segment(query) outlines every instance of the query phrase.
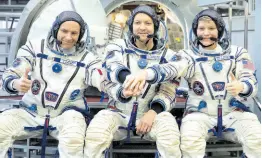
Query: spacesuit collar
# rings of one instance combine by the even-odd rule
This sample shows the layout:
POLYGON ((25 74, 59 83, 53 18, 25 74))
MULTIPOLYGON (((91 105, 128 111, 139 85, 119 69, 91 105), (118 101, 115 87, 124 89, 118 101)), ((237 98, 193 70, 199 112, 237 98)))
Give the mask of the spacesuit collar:
POLYGON ((57 45, 57 50, 62 53, 66 55, 75 53, 76 51, 76 47, 75 46, 69 49, 65 49, 58 46, 57 45))
MULTIPOLYGON (((157 49, 157 44, 158 44, 157 40, 153 39, 153 45, 152 49, 148 50, 149 51, 153 51, 157 49)), ((135 42, 135 39, 133 38, 132 37, 131 41, 134 46, 138 48, 135 42)))
POLYGON ((134 41, 130 40, 132 41, 127 41, 127 47, 132 50, 136 52, 136 54, 143 55, 152 55, 161 54, 165 47, 161 46, 163 47, 158 48, 158 41, 156 40, 154 40, 154 45, 152 49, 150 50, 144 50, 140 49, 135 45, 134 41))
POLYGON ((223 53, 223 50, 221 46, 219 45, 218 44, 216 48, 212 50, 208 50, 204 48, 200 45, 199 46, 199 50, 200 54, 204 54, 206 56, 212 55, 211 56, 215 55, 219 55, 223 53))
POLYGON ((69 49, 65 49, 61 48, 57 42, 57 40, 53 38, 53 35, 52 37, 50 33, 49 33, 47 37, 47 46, 50 50, 52 52, 55 54, 56 54, 60 56, 76 56, 82 52, 85 48, 85 44, 82 42, 77 43, 75 46, 69 49))

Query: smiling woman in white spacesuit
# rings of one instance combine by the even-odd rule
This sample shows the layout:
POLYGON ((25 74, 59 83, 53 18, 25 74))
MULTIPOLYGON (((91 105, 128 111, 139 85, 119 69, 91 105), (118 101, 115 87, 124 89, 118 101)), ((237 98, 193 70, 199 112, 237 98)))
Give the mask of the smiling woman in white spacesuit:
POLYGON ((181 129, 181 150, 184 158, 203 158, 205 154, 206 140, 212 135, 232 141, 242 143, 244 154, 249 158, 256 158, 261 157, 261 126, 258 119, 245 104, 245 100, 256 95, 257 91, 257 81, 255 75, 255 69, 247 50, 241 47, 230 45, 223 19, 216 11, 210 9, 206 9, 197 14, 193 22, 190 44, 191 44, 191 50, 182 50, 178 52, 178 60, 160 65, 155 65, 145 70, 140 72, 133 78, 125 80, 125 88, 139 87, 141 90, 144 85, 139 83, 142 83, 146 81, 150 83, 158 83, 167 81, 172 78, 181 76, 185 78, 189 85, 189 89, 185 115, 182 121, 181 129), (195 37, 193 40, 193 33, 195 37))
POLYGON ((41 153, 43 158, 45 153, 46 137, 48 133, 59 141, 58 148, 59 154, 61 158, 83 158, 83 150, 86 127, 87 127, 86 120, 89 114, 89 110, 84 97, 83 93, 87 86, 94 86, 99 88, 100 82, 100 72, 99 68, 101 63, 94 54, 86 50, 86 40, 82 40, 87 28, 86 24, 80 15, 72 11, 64 11, 57 16, 53 24, 46 40, 42 39, 35 39, 29 41, 19 49, 17 56, 12 66, 5 71, 3 75, 3 87, 8 93, 15 94, 21 92, 25 93, 20 104, 20 108, 7 110, 0 114, 0 158, 7 157, 7 149, 11 147, 14 140, 38 136, 42 135, 42 148, 41 153), (30 78, 28 76, 29 72, 31 72, 30 78))
POLYGON ((171 49, 166 49, 165 42, 159 37, 158 33, 160 25, 160 21, 155 12, 151 7, 142 5, 134 9, 128 21, 129 32, 125 39, 119 39, 109 44, 106 48, 107 55, 104 61, 103 66, 105 73, 105 79, 102 83, 102 89, 109 95, 109 108, 105 110, 100 111, 91 122, 86 133, 86 139, 85 156, 89 158, 100 158, 105 154, 113 139, 120 140, 125 138, 129 139, 132 131, 140 135, 144 135, 145 139, 156 141, 158 152, 156 155, 158 157, 171 158, 177 158, 181 157, 180 147, 180 136, 178 127, 175 118, 168 112, 174 103, 175 95, 175 91, 178 81, 174 80, 161 84, 148 84, 145 88, 142 94, 138 93, 137 88, 131 89, 124 89, 122 85, 126 78, 131 78, 141 70, 158 63, 164 63, 168 60, 172 60, 174 53, 171 49))

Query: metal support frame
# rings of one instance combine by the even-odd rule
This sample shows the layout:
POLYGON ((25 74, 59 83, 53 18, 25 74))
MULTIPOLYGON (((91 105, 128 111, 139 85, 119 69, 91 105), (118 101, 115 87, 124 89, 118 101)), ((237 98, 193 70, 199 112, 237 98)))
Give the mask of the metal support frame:
POLYGON ((229 30, 229 38, 231 44, 232 38, 232 8, 233 2, 230 2, 229 5, 229 16, 228 20, 229 30))
POLYGON ((245 5, 244 3, 245 9, 245 15, 244 30, 244 48, 247 49, 248 49, 248 9, 249 9, 247 0, 244 0, 245 5))
MULTIPOLYGON (((155 142, 145 140, 141 140, 139 136, 132 136, 130 140, 130 143, 126 143, 125 141, 113 141, 109 148, 109 158, 113 158, 115 153, 116 154, 133 154, 138 153, 145 154, 154 153, 157 151, 155 142), (138 142, 139 143, 140 143, 142 147, 138 149, 136 148, 130 148, 130 146, 136 147, 138 142), (118 145, 114 145, 115 142, 118 145)), ((32 150, 38 152, 42 149, 40 145, 33 145, 34 143, 40 143, 35 141, 36 139, 36 138, 31 138, 24 141, 23 140, 24 143, 19 142, 15 142, 15 143, 12 147, 13 156, 19 156, 15 154, 17 154, 21 155, 23 157, 29 158, 33 158, 33 156, 37 156, 37 154, 32 154, 32 150), (24 151, 22 152, 17 153, 13 150, 19 150, 19 149, 24 151)), ((206 149, 206 153, 227 152, 236 152, 237 155, 233 155, 235 156, 240 155, 243 149, 242 150, 241 144, 228 143, 226 142, 219 144, 219 142, 223 142, 221 141, 216 141, 217 143, 208 143, 206 149)), ((52 146, 46 146, 46 150, 50 155, 50 157, 53 157, 57 151, 58 150, 57 146, 53 146, 57 142, 52 137, 48 137, 48 140, 52 141, 53 140, 52 146)), ((213 142, 215 138, 210 138, 209 142, 213 142)), ((40 138, 37 138, 38 141, 39 140, 40 142, 40 138)), ((47 155, 46 158, 48 157, 47 155)))
POLYGON ((18 9, 25 9, 23 8, 27 5, 11 5, 13 4, 9 5, 10 4, 6 5, 0 5, 0 9, 11 9, 9 10, 18 9))
MULTIPOLYGON (((0 53, 0 57, 8 58, 8 54, 10 46, 11 37, 13 36, 13 25, 15 20, 20 18, 21 14, 22 13, 16 13, 4 12, 0 12, 0 21, 2 18, 5 22, 5 26, 4 31, 7 31, 5 32, 0 32, 0 37, 4 37, 4 42, 0 44, 3 45, 4 45, 4 53, 0 53), (9 28, 10 17, 11 19, 11 24, 9 28)), ((8 64, 8 60, 5 60, 5 63, 0 63, 1 66, 7 66, 8 64)))

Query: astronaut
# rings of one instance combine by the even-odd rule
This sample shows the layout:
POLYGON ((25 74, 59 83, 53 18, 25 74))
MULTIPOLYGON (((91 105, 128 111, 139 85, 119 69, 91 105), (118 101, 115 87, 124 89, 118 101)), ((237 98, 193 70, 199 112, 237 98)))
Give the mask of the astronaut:
POLYGON ((256 158, 261 157, 261 126, 259 121, 255 114, 251 113, 249 109, 244 103, 244 99, 256 96, 257 90, 257 81, 255 77, 255 69, 247 50, 241 47, 230 45, 226 31, 224 22, 220 15, 215 11, 210 9, 206 9, 197 14, 193 22, 190 42, 191 46, 191 50, 182 50, 178 52, 176 61, 170 62, 165 64, 152 66, 143 71, 139 72, 137 76, 126 80, 124 84, 124 88, 128 88, 138 87, 140 91, 144 85, 142 84, 145 80, 149 83, 153 84, 158 83, 165 82, 172 78, 183 77, 187 80, 189 86, 188 99, 186 105, 186 109, 180 130, 181 134, 181 150, 184 158, 203 158, 205 154, 206 141, 212 135, 232 141, 241 143, 245 154, 249 158, 256 158))
POLYGON ((89 119, 89 110, 83 94, 84 90, 89 86, 94 86, 99 88, 100 83, 99 79, 102 71, 98 68, 102 65, 99 59, 86 49, 87 43, 83 38, 86 32, 87 25, 79 14, 73 11, 64 11, 57 16, 46 39, 37 39, 29 41, 19 49, 17 56, 11 67, 6 70, 3 75, 3 89, 12 94, 16 94, 19 92, 25 93, 20 104, 20 108, 9 109, 0 114, 0 157, 7 157, 8 148, 12 146, 14 140, 23 139, 42 135, 42 157, 44 157, 44 153, 47 133, 59 141, 58 148, 60 157, 65 158, 73 157, 76 158, 83 158, 83 151, 85 134, 87 126, 86 119, 89 119))
POLYGON ((126 139, 128 142, 132 131, 135 133, 148 140, 156 141, 158 152, 156 153, 157 157, 163 157, 167 158, 176 157, 181 157, 181 152, 179 147, 180 143, 180 133, 175 118, 168 112, 174 104, 175 95, 175 90, 179 82, 175 80, 160 84, 148 84, 145 88, 142 94, 139 94, 137 87, 133 89, 124 89, 122 85, 126 78, 131 78, 139 71, 158 63, 164 63, 172 58, 174 53, 173 51, 165 47, 165 40, 161 40, 158 34, 160 22, 154 10, 150 6, 142 5, 134 9, 128 21, 129 32, 125 39, 119 39, 110 44, 106 48, 106 57, 103 64, 105 78, 101 85, 104 87, 100 88, 105 91, 109 97, 109 104, 108 109, 103 110, 98 113, 91 122, 86 132, 86 136, 85 156, 89 158, 100 158, 107 153, 109 147, 113 139, 118 140, 126 139))

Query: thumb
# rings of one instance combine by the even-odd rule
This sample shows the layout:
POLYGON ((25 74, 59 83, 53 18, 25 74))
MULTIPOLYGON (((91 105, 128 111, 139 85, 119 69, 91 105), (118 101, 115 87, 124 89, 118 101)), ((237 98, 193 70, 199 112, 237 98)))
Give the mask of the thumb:
POLYGON ((31 69, 27 68, 23 76, 23 78, 28 79, 29 79, 28 74, 30 71, 30 70, 31 69))
POLYGON ((233 73, 231 71, 230 76, 232 81, 236 81, 237 80, 233 73))

